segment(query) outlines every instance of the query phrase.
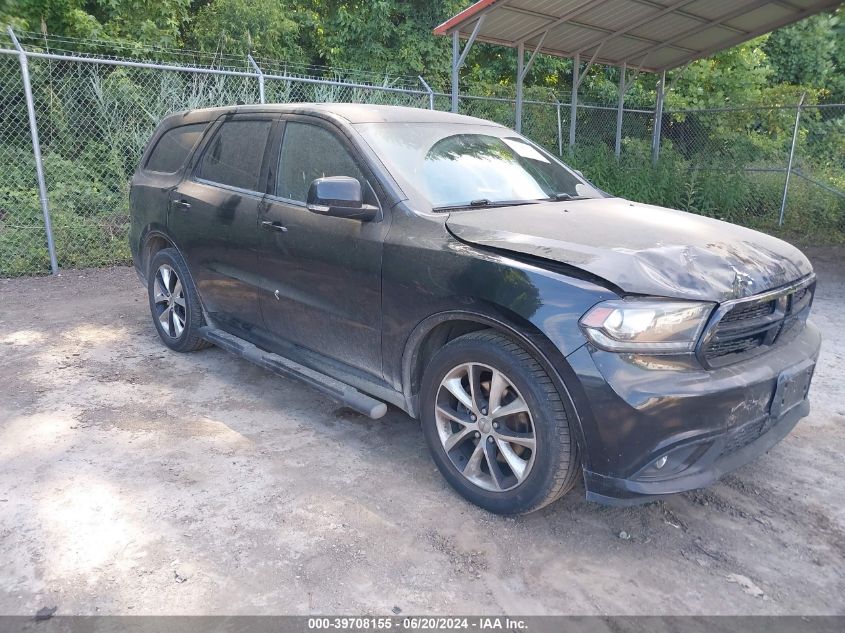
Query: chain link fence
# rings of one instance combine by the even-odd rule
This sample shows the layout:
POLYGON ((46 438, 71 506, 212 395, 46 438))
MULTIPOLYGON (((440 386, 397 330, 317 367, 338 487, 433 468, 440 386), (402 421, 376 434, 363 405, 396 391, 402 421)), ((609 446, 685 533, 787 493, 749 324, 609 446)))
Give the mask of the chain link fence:
MULTIPOLYGON (((48 201, 59 269, 128 263, 128 183, 149 137, 161 118, 177 110, 244 103, 273 102, 352 102, 450 110, 450 95, 431 91, 425 82, 336 73, 321 77, 309 76, 307 69, 254 60, 227 60, 224 67, 148 63, 130 59, 98 58, 64 53, 26 52, 48 201)), ((765 227, 777 224, 796 109, 769 107, 715 111, 664 112, 660 164, 650 166, 654 112, 627 108, 623 113, 618 160, 614 155, 617 138, 617 108, 579 104, 574 144, 570 144, 570 105, 553 101, 526 100, 523 109, 523 133, 556 154, 560 153, 600 186, 619 195, 765 227)), ((11 43, 0 42, 0 243, 0 276, 47 273, 50 267, 19 53, 11 43)), ((823 107, 804 107, 786 214, 788 225, 807 221, 807 199, 823 227, 837 225, 845 212, 842 155, 845 106, 823 107)), ((459 112, 515 126, 513 99, 462 94, 459 112)))
POLYGON ((668 112, 664 114, 660 141, 661 161, 684 166, 686 173, 684 187, 674 205, 698 213, 767 229, 777 228, 782 219, 786 234, 806 234, 808 227, 814 228, 816 235, 841 234, 845 228, 845 165, 842 152, 845 148, 845 105, 795 105, 790 106, 768 105, 668 112), (792 153, 792 137, 796 145, 792 153))
POLYGON ((18 58, 0 55, 0 241, 0 275, 31 273, 49 271, 46 244, 46 233, 40 206, 34 157, 18 58))

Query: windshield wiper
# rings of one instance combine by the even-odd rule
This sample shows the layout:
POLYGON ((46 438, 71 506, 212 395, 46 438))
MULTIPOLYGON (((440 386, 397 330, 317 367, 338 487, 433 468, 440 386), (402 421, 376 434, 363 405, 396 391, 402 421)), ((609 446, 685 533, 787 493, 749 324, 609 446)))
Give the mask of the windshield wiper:
POLYGON ((552 194, 547 200, 550 201, 560 201, 581 200, 588 198, 585 196, 574 196, 568 193, 564 192, 552 194))
POLYGON ((463 204, 449 205, 434 207, 433 211, 447 211, 471 209, 482 208, 495 208, 526 205, 536 204, 536 201, 528 200, 494 201, 484 198, 470 201, 469 203, 463 204))

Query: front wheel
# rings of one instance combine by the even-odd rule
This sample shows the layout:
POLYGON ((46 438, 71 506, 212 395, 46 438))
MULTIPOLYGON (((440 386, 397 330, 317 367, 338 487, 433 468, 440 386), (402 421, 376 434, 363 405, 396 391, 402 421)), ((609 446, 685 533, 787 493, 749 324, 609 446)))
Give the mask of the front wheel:
POLYGON ((534 511, 556 500, 571 488, 578 471, 577 447, 571 432, 563 403, 551 379, 533 357, 513 340, 499 333, 489 330, 465 335, 450 342, 436 353, 426 369, 421 390, 421 418, 424 435, 437 467, 450 484, 468 500, 490 511, 501 514, 516 514, 534 511))

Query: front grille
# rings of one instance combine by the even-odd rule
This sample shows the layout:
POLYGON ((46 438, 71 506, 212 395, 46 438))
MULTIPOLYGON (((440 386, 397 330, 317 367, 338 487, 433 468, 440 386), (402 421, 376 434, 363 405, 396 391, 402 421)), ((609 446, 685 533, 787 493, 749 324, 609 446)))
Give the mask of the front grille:
POLYGON ((815 278, 811 277, 802 282, 777 290, 740 300, 729 302, 720 307, 704 334, 698 356, 707 367, 718 367, 753 356, 776 344, 781 338, 781 333, 787 331, 794 334, 806 321, 815 288, 815 278))
POLYGON ((706 358, 711 359, 716 358, 730 354, 742 353, 747 352, 756 348, 763 344, 764 340, 764 334, 758 334, 753 336, 716 342, 707 347, 706 354, 706 358))
POLYGON ((722 323, 728 323, 732 322, 750 320, 770 315, 776 310, 776 301, 772 300, 761 304, 739 305, 730 310, 722 319, 722 323))

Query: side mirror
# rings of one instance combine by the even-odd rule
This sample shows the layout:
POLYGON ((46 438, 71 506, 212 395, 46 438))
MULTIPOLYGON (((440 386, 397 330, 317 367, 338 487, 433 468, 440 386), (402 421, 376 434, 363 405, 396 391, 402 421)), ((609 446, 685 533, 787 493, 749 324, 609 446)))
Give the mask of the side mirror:
POLYGON ((376 218, 379 210, 376 206, 364 204, 361 184, 357 179, 344 176, 318 178, 311 183, 307 197, 306 205, 309 211, 322 215, 352 219, 363 221, 370 221, 376 218))

